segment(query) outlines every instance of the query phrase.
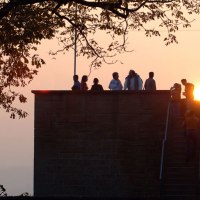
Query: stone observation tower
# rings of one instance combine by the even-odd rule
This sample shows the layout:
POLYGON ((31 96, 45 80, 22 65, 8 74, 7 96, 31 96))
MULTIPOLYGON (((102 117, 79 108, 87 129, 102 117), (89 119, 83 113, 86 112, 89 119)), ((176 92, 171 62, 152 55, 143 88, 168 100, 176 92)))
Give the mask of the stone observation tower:
MULTIPOLYGON (((158 198, 164 195, 179 196, 183 195, 193 196, 197 195, 195 192, 198 186, 196 178, 198 173, 195 162, 190 165, 185 167, 186 171, 194 170, 194 176, 188 174, 192 181, 184 179, 183 173, 179 175, 174 172, 181 172, 183 166, 172 165, 177 160, 175 151, 178 148, 184 153, 184 149, 183 145, 173 149, 170 145, 174 142, 184 141, 184 136, 177 136, 179 141, 174 137, 173 130, 165 126, 167 119, 170 121, 167 117, 168 106, 170 99, 170 91, 157 91, 153 92, 143 91, 134 92, 126 91, 104 91, 100 93, 91 92, 53 91, 39 91, 34 90, 35 100, 34 145, 34 196, 80 197, 97 198, 128 198, 149 197, 158 198), (177 189, 182 184, 189 185, 193 184, 191 188, 196 188, 184 195, 184 193, 189 188, 184 185, 185 189, 178 191, 174 189, 173 184, 177 185, 177 189), (163 139, 167 129, 169 133, 163 155, 163 139), (173 154, 175 159, 170 160, 166 157, 173 154), (176 179, 168 181, 170 177, 176 179), (179 178, 183 179, 179 182, 179 178)), ((176 133, 181 134, 179 129, 176 133)))

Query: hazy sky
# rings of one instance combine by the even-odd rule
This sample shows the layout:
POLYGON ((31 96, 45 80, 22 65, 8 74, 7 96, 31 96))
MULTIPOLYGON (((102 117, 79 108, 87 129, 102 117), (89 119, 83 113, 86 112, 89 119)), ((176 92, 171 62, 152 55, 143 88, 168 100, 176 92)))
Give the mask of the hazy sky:
MULTIPOLYGON (((1 127, 0 154, 1 163, 0 168, 0 184, 3 184, 9 195, 18 195, 24 192, 28 192, 33 195, 33 150, 34 128, 34 95, 30 91, 43 89, 52 90, 67 90, 71 89, 73 72, 73 51, 64 55, 59 55, 56 59, 52 59, 48 55, 49 50, 55 46, 55 41, 45 41, 39 50, 46 59, 46 65, 41 69, 39 74, 28 87, 20 89, 28 96, 28 102, 22 108, 29 112, 29 116, 25 119, 19 119, 11 120, 8 115, 4 110, 0 110, 1 127)), ((129 36, 129 47, 135 51, 117 57, 122 60, 123 64, 119 62, 113 65, 104 65, 98 70, 93 69, 88 82, 89 89, 90 88, 94 77, 98 77, 105 90, 108 89, 108 85, 112 77, 112 72, 117 71, 119 73, 122 84, 130 69, 134 69, 141 77, 144 82, 148 75, 148 71, 154 71, 158 89, 169 89, 175 82, 179 82, 183 78, 187 78, 189 81, 194 83, 196 87, 200 87, 200 54, 200 39, 199 35, 200 31, 200 19, 193 23, 192 28, 187 31, 178 31, 177 36, 179 43, 165 46, 162 37, 156 37, 146 38, 143 32, 132 32, 129 36)), ((77 73, 80 77, 85 74, 89 75, 89 61, 85 58, 77 57, 77 73)), ((106 41, 105 35, 103 38, 106 41)))

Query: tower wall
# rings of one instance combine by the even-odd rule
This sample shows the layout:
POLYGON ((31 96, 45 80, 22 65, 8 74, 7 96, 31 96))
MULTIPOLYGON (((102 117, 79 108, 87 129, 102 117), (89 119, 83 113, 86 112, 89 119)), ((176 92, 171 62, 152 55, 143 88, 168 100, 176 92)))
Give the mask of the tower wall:
POLYGON ((93 197, 159 197, 160 187, 159 176, 160 166, 161 146, 165 128, 167 109, 170 97, 170 91, 164 91, 149 92, 145 91, 134 92, 124 91, 105 91, 101 93, 87 92, 57 91, 32 91, 35 95, 34 165, 34 196, 41 196, 93 197))

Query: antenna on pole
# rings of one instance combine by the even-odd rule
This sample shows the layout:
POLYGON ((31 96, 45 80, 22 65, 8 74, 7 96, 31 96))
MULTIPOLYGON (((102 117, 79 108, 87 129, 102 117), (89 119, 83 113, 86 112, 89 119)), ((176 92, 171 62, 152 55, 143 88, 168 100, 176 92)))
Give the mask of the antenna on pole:
POLYGON ((76 29, 77 21, 77 3, 75 3, 75 25, 74 40, 74 75, 76 75, 76 60, 77 46, 77 27, 76 29))

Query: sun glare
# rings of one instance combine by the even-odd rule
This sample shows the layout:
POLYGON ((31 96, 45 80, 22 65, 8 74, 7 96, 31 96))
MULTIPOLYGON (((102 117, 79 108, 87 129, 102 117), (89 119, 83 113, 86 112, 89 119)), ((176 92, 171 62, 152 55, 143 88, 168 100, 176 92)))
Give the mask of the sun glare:
POLYGON ((194 95, 194 99, 200 101, 200 86, 196 87, 195 86, 194 95))

